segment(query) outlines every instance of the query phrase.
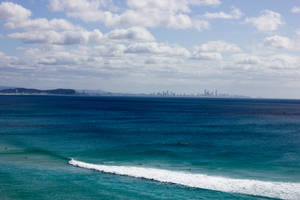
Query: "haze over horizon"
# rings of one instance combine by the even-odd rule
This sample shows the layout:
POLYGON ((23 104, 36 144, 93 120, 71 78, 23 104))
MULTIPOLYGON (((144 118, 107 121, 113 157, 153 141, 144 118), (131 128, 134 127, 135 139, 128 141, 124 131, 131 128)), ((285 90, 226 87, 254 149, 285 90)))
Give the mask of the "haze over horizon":
POLYGON ((300 1, 289 0, 285 1, 275 0, 256 1, 212 0, 58 0, 24 0, 0 1, 0 85, 44 89, 62 88, 85 89, 99 89, 112 92, 137 93, 148 93, 165 90, 171 90, 175 92, 197 93, 206 88, 210 90, 217 89, 226 93, 273 98, 300 98, 300 64, 300 1))

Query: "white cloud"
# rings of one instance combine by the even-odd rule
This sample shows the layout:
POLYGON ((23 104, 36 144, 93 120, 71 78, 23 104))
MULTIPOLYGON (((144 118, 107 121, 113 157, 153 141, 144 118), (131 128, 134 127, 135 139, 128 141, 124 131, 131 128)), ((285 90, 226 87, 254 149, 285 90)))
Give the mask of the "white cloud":
POLYGON ((246 23, 249 23, 256 27, 257 30, 261 32, 269 32, 277 30, 279 27, 280 26, 284 24, 283 19, 282 21, 281 16, 279 13, 269 10, 264 10, 262 13, 262 15, 258 17, 248 18, 246 19, 246 23))
POLYGON ((220 53, 216 52, 205 52, 195 51, 191 57, 192 59, 203 60, 220 60, 222 59, 222 55, 220 53))
POLYGON ((11 56, 6 55, 5 53, 0 51, 0 68, 5 67, 10 67, 13 65, 10 63, 15 63, 18 59, 18 58, 11 56))
POLYGON ((235 63, 241 65, 256 65, 260 63, 261 63, 261 59, 257 56, 246 54, 236 54, 232 55, 232 61, 233 59, 235 63))
POLYGON ((208 42, 196 47, 196 51, 203 52, 238 52, 242 50, 236 45, 231 43, 224 42, 226 41, 210 41, 208 42))
POLYGON ((237 45, 225 42, 226 41, 210 41, 208 42, 203 44, 199 46, 195 46, 191 57, 192 59, 203 60, 222 60, 223 58, 224 57, 220 54, 222 53, 225 53, 240 52, 241 50, 237 45))
POLYGON ((17 39, 21 39, 24 43, 45 43, 50 44, 65 45, 69 45, 85 43, 94 42, 99 42, 102 37, 102 33, 99 30, 95 29, 95 30, 90 32, 86 31, 66 31, 62 32, 50 31, 44 31, 36 32, 36 31, 17 33, 13 33, 8 35, 9 37, 17 39))
POLYGON ((122 12, 118 13, 107 10, 104 9, 103 4, 95 0, 78 0, 74 1, 66 0, 67 1, 59 0, 50 0, 50 9, 54 11, 65 11, 68 16, 82 19, 87 22, 103 22, 106 26, 119 27, 129 27, 133 26, 148 27, 165 27, 177 29, 183 29, 194 28, 200 31, 210 28, 208 21, 191 18, 187 13, 191 12, 190 6, 195 5, 199 6, 202 5, 216 5, 220 4, 220 0, 146 0, 142 1, 138 0, 127 0, 127 8, 122 12))
POLYGON ((271 68, 276 69, 295 69, 300 68, 300 61, 299 57, 294 56, 285 54, 279 54, 277 55, 273 55, 267 58, 266 61, 265 65, 271 68))
POLYGON ((293 48, 293 41, 290 39, 289 38, 277 35, 273 35, 275 36, 266 37, 264 40, 264 46, 269 47, 275 49, 289 49, 293 48))
POLYGON ((2 65, 6 65, 7 63, 8 58, 4 53, 0 51, 0 64, 2 65))
POLYGON ((117 29, 113 30, 107 34, 107 36, 109 39, 118 40, 122 40, 147 41, 154 41, 155 39, 153 35, 146 29, 142 27, 130 27, 132 28, 124 29, 117 29))
POLYGON ((178 1, 170 0, 151 0, 153 1, 147 0, 142 1, 138 0, 127 0, 127 6, 131 9, 137 10, 141 10, 144 12, 149 12, 153 11, 155 12, 160 11, 175 12, 179 11, 188 12, 190 11, 189 6, 187 1, 177 0, 178 1))
POLYGON ((231 12, 229 13, 222 12, 218 12, 210 13, 208 12, 203 15, 205 18, 212 19, 240 19, 242 16, 243 15, 241 11, 237 8, 232 8, 231 12))
POLYGON ((31 11, 17 4, 12 3, 8 2, 2 2, 0 5, 0 19, 5 20, 5 28, 16 29, 24 29, 25 32, 12 33, 7 36, 17 39, 21 39, 25 43, 42 43, 64 45, 68 45, 85 43, 94 42, 99 42, 103 36, 101 32, 97 29, 92 31, 88 31, 83 28, 79 26, 75 26, 71 23, 64 19, 56 19, 56 18, 49 20, 44 18, 30 19, 31 11))
POLYGON ((31 13, 31 11, 17 4, 16 4, 9 2, 2 2, 0 5, 0 20, 4 20, 5 22, 5 26, 6 28, 15 29, 19 28, 23 29, 32 30, 42 30, 40 29, 47 30, 45 29, 51 30, 55 29, 56 30, 71 30, 80 29, 80 27, 77 27, 72 24, 66 20, 62 19, 55 19, 49 20, 45 18, 30 19, 31 13))
POLYGON ((216 6, 221 4, 221 0, 189 0, 189 3, 193 5, 208 6, 216 6))
POLYGON ((107 45, 101 45, 95 46, 92 52, 93 53, 88 53, 93 57, 121 57, 126 49, 126 46, 122 44, 113 44, 115 45, 109 44, 105 44, 107 45))
POLYGON ((8 21, 5 25, 5 27, 11 29, 15 29, 19 28, 29 30, 76 30, 81 29, 81 28, 77 26, 77 27, 72 24, 69 22, 63 19, 56 19, 48 20, 44 18, 39 18, 37 19, 28 19, 21 21, 8 21))
POLYGON ((221 4, 220 0, 146 0, 142 1, 138 0, 127 0, 127 4, 130 9, 144 10, 151 11, 156 10, 154 11, 161 10, 162 10, 174 12, 181 11, 186 12, 190 12, 190 7, 191 5, 198 6, 213 6, 221 4))
POLYGON ((97 9, 100 7, 104 7, 105 5, 104 1, 94 0, 55 0, 51 0, 50 3, 49 8, 54 11, 62 11, 66 8, 64 7, 68 7, 69 10, 74 12, 79 11, 85 10, 86 11, 90 10, 97 9))
MULTIPOLYGON (((50 48, 42 46, 35 48, 30 48, 24 49, 25 54, 25 58, 24 66, 28 65, 43 68, 44 65, 52 65, 51 69, 60 71, 66 69, 78 70, 82 73, 87 74, 89 70, 89 75, 94 74, 100 71, 105 71, 116 77, 120 70, 128 74, 131 70, 135 71, 140 70, 146 70, 147 66, 155 63, 156 69, 162 69, 167 66, 169 67, 176 68, 175 64, 181 64, 185 58, 187 58, 188 51, 181 47, 175 45, 171 45, 152 42, 150 43, 135 43, 145 47, 144 50, 138 49, 137 50, 136 45, 111 43, 106 43, 93 46, 78 45, 78 48, 67 49, 62 46, 50 46, 50 48), (132 50, 129 53, 128 49, 132 50)), ((149 70, 153 70, 151 67, 149 70)))
POLYGON ((140 43, 130 44, 125 51, 125 53, 140 54, 155 54, 167 56, 175 56, 188 57, 190 53, 189 52, 188 50, 182 47, 175 45, 171 45, 160 43, 152 42, 150 43, 140 43))
POLYGON ((206 30, 210 28, 210 26, 209 22, 208 22, 204 20, 195 19, 193 22, 194 28, 199 31, 206 30))
POLYGON ((294 6, 291 10, 292 13, 300 13, 300 7, 298 7, 294 6))
POLYGON ((0 20, 15 21, 21 21, 25 20, 29 17, 31 16, 31 11, 17 4, 16 4, 9 2, 2 2, 0 5, 0 20))
POLYGON ((62 53, 61 53, 54 56, 51 55, 47 57, 42 57, 38 60, 38 64, 47 65, 75 65, 80 63, 80 59, 77 58, 79 57, 75 57, 74 59, 73 55, 66 52, 62 53))
POLYGON ((147 58, 144 60, 144 64, 150 65, 154 65, 167 64, 165 65, 174 64, 179 64, 183 62, 183 60, 181 59, 176 58, 178 57, 173 58, 175 57, 169 57, 153 56, 149 57, 151 58, 147 58))

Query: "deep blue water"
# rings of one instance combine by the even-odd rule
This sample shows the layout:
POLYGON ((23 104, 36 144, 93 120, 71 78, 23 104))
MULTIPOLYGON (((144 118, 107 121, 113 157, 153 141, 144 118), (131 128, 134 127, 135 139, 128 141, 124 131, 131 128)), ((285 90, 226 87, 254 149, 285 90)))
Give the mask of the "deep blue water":
MULTIPOLYGON (((194 199, 268 199, 267 196, 277 198, 298 199, 300 191, 295 191, 300 183, 300 101, 294 100, 230 99, 158 98, 56 96, 0 96, 0 199, 31 199, 35 200, 48 199, 194 199), (168 170, 167 172, 179 172, 183 174, 177 180, 186 179, 185 173, 206 175, 210 177, 222 177, 226 180, 249 180, 262 181, 262 188, 268 183, 283 183, 284 187, 290 188, 285 196, 278 195, 281 186, 264 196, 251 189, 253 193, 225 192, 217 181, 215 189, 206 189, 175 184, 171 181, 161 182, 144 178, 137 178, 102 172, 73 166, 68 163, 72 158, 78 161, 107 166, 139 167, 140 169, 151 168, 168 170)), ((234 188, 238 185, 224 184, 230 188, 234 188)), ((149 176, 156 175, 149 171, 149 176)))

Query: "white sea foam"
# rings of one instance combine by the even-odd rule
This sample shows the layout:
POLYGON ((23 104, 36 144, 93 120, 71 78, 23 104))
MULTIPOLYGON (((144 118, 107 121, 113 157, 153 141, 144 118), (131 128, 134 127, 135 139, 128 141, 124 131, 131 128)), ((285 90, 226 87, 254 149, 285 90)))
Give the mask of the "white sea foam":
POLYGON ((202 174, 196 174, 177 171, 173 171, 161 169, 149 168, 138 167, 122 166, 115 166, 92 164, 87 163, 79 161, 73 159, 68 162, 74 166, 89 169, 95 170, 107 173, 110 173, 148 179, 157 181, 162 182, 178 184, 190 187, 199 188, 218 191, 251 195, 261 196, 291 200, 300 200, 300 183, 282 182, 272 182, 256 180, 244 179, 237 179, 213 176, 202 174))

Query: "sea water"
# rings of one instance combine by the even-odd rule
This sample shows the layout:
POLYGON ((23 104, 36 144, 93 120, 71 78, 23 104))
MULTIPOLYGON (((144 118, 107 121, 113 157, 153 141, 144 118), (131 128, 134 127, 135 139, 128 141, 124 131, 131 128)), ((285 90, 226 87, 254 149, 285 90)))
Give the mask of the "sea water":
POLYGON ((49 96, 0 96, 0 200, 31 199, 35 200, 50 199, 185 199, 300 199, 300 101, 296 100, 177 98, 111 97, 49 96))

